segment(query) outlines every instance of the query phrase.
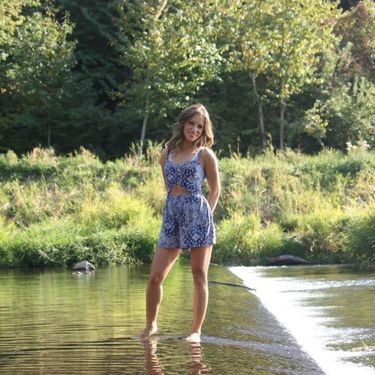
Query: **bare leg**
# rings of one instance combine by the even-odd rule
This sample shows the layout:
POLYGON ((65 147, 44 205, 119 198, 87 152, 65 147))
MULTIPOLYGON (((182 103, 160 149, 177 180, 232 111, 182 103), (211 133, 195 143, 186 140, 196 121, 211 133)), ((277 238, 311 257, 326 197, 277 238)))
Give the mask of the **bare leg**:
POLYGON ((146 326, 140 335, 140 339, 145 340, 157 332, 157 317, 160 304, 162 300, 162 284, 179 255, 180 253, 180 249, 172 249, 158 248, 154 256, 151 268, 146 294, 146 326))
POLYGON ((186 339, 189 341, 196 342, 200 341, 201 328, 205 318, 208 302, 208 283, 207 276, 212 250, 212 246, 208 246, 191 249, 191 268, 193 276, 194 286, 194 307, 192 329, 192 334, 186 339))

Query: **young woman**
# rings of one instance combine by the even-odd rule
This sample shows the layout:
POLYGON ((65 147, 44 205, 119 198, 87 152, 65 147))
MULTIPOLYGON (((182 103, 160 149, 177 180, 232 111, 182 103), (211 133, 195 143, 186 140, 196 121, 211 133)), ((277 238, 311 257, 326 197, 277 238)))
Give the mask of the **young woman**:
POLYGON ((168 142, 160 157, 160 162, 167 191, 167 197, 163 217, 163 222, 157 248, 152 263, 146 295, 146 326, 140 336, 144 341, 157 332, 157 319, 158 311, 162 298, 162 284, 179 255, 182 249, 191 249, 191 268, 194 284, 194 309, 191 335, 186 338, 190 342, 200 342, 201 327, 205 317, 208 301, 208 289, 207 276, 212 250, 212 246, 215 242, 215 230, 213 220, 213 213, 219 197, 220 189, 218 166, 217 160, 210 147, 213 143, 213 131, 209 115, 205 107, 199 103, 187 108, 180 113, 175 131, 172 137, 168 142), (206 177, 208 183, 209 191, 207 199, 202 195, 202 184, 206 177))

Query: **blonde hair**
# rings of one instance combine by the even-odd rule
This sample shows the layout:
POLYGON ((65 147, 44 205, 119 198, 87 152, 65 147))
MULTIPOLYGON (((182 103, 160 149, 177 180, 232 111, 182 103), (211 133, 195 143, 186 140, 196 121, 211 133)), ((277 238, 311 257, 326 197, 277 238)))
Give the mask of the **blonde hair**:
POLYGON ((207 110, 203 105, 198 103, 190 106, 184 109, 179 115, 177 123, 171 139, 165 144, 169 152, 176 149, 179 150, 183 142, 184 138, 183 132, 184 126, 191 118, 198 114, 202 115, 204 119, 204 124, 202 133, 200 137, 193 143, 196 148, 205 147, 211 147, 213 143, 214 138, 212 125, 209 114, 207 110))

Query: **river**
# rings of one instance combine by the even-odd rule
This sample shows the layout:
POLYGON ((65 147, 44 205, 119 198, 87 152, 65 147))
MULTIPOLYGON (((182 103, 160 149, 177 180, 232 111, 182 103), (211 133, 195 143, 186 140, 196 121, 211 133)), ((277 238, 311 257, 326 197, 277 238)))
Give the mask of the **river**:
POLYGON ((49 270, 0 270, 0 374, 231 374, 299 374, 324 374, 328 369, 310 346, 324 345, 323 352, 340 347, 340 352, 354 354, 349 356, 334 355, 331 367, 349 364, 362 371, 373 371, 374 361, 373 351, 374 281, 373 275, 351 273, 340 268, 300 268, 290 269, 228 268, 212 265, 209 272, 209 280, 241 284, 240 276, 248 286, 257 287, 257 292, 214 284, 210 285, 210 301, 201 344, 190 344, 184 340, 191 327, 193 286, 189 266, 182 261, 174 266, 164 285, 164 300, 160 310, 158 335, 148 343, 141 343, 136 337, 143 327, 145 307, 144 295, 149 269, 148 265, 137 267, 106 267, 89 274, 75 273, 65 269, 49 270), (301 330, 311 333, 303 340, 281 312, 282 308, 294 313, 297 308, 301 330), (276 310, 267 301, 265 288, 271 293, 272 299, 280 295, 286 296, 276 310), (313 334, 327 328, 327 335, 313 334), (329 340, 337 333, 342 340, 329 340), (355 314, 360 299, 360 313, 355 314), (288 288, 290 282, 299 287, 288 288), (334 300, 335 291, 341 296, 334 300), (329 273, 331 280, 325 280, 329 273))
POLYGON ((231 271, 243 280, 244 284, 257 289, 254 293, 265 308, 274 315, 281 324, 285 327, 301 346, 316 362, 327 375, 346 375, 375 374, 375 274, 363 272, 342 266, 305 266, 303 267, 232 267, 231 271))

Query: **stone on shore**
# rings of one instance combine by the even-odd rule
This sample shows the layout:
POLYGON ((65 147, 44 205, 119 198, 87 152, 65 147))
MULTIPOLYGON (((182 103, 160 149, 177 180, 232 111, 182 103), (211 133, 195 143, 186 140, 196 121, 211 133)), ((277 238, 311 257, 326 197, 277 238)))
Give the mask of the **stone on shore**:
POLYGON ((88 272, 93 271, 95 270, 95 266, 91 263, 87 261, 82 261, 82 262, 75 264, 73 268, 73 271, 83 271, 88 272))

